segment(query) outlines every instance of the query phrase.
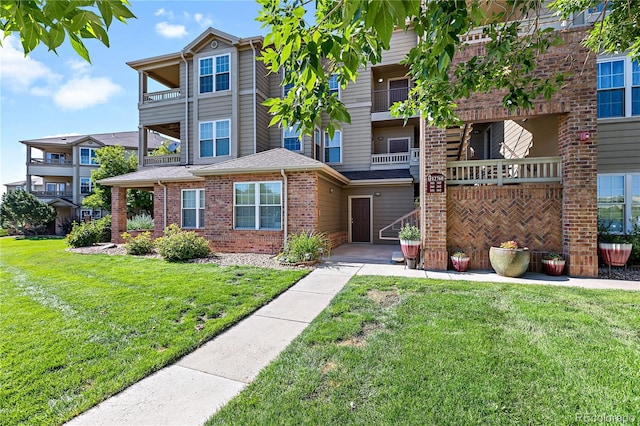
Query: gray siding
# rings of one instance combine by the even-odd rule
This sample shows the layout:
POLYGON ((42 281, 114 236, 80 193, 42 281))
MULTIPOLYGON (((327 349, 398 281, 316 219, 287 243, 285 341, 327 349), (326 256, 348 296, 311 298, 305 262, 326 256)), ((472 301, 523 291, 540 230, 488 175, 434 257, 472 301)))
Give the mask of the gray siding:
POLYGON ((619 172, 640 172, 640 117, 615 120, 598 120, 598 141, 597 145, 598 157, 598 172, 604 173, 619 172))
POLYGON ((373 195, 373 242, 380 244, 397 244, 397 241, 379 240, 379 232, 383 227, 387 226, 402 216, 414 210, 413 203, 413 184, 400 186, 383 186, 361 187, 352 187, 343 189, 342 194, 342 201, 341 205, 342 217, 348 220, 348 197, 356 195, 373 195), (375 196, 375 193, 380 193, 380 196, 375 196))
POLYGON ((319 220, 318 231, 328 233, 346 230, 346 216, 341 215, 342 192, 341 187, 322 178, 319 178, 318 183, 319 220))
POLYGON ((239 156, 249 155, 254 153, 253 140, 253 117, 254 111, 253 94, 248 94, 239 96, 239 114, 238 118, 239 122, 239 132, 237 140, 239 145, 239 156))
POLYGON ((139 110, 139 124, 144 126, 158 124, 178 122, 185 119, 185 108, 184 99, 181 100, 162 102, 155 104, 147 104, 151 106, 142 106, 139 110))
POLYGON ((373 142, 373 153, 375 154, 388 153, 388 143, 389 139, 408 138, 409 140, 409 150, 414 146, 414 126, 408 125, 404 127, 400 126, 396 127, 373 128, 372 132, 373 142))
POLYGON ((342 128, 342 164, 331 165, 337 170, 342 171, 369 170, 371 161, 371 136, 370 107, 350 108, 351 124, 345 124, 342 128))
POLYGON ((271 115, 270 115, 266 106, 260 104, 265 100, 260 96, 258 96, 257 101, 258 104, 257 109, 257 151, 259 152, 267 150, 270 148, 269 143, 269 139, 270 131, 268 126, 271 119, 271 115))
POLYGON ((341 92, 341 99, 347 107, 351 104, 358 103, 371 103, 371 72, 370 68, 365 69, 360 67, 359 71, 359 75, 354 83, 349 83, 344 91, 341 92))
POLYGON ((390 43, 390 48, 388 51, 384 51, 382 55, 382 61, 379 65, 397 64, 404 58, 410 49, 416 45, 417 37, 413 31, 406 32, 403 30, 393 32, 393 34, 390 43))
MULTIPOLYGON (((251 49, 239 50, 237 57, 239 61, 238 63, 239 77, 239 89, 241 92, 245 90, 253 90, 253 53, 251 49)), ((257 80, 256 83, 257 86, 257 80)))
POLYGON ((270 81, 272 76, 268 74, 267 68, 263 62, 257 61, 256 66, 256 75, 258 91, 266 96, 269 96, 270 90, 270 81))

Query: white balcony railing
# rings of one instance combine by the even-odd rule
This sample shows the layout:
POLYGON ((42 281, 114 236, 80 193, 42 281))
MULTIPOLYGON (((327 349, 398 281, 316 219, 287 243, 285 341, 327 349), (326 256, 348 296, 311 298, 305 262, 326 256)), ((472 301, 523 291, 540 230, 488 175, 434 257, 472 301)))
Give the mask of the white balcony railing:
POLYGON ((523 183, 562 182, 562 165, 560 157, 531 157, 533 158, 515 159, 458 161, 447 162, 447 185, 453 185, 493 184, 497 185, 523 183))
MULTIPOLYGON (((556 30, 565 28, 569 25, 569 21, 561 20, 558 16, 547 13, 540 16, 538 20, 534 19, 526 19, 521 21, 519 31, 519 35, 523 35, 530 34, 535 27, 543 28, 552 28, 556 30)), ((483 27, 479 27, 471 30, 466 35, 459 37, 463 43, 474 44, 486 42, 490 40, 489 36, 483 34, 483 27)))
POLYGON ((143 103, 149 103, 160 102, 180 98, 181 96, 181 91, 178 87, 178 89, 174 89, 163 91, 148 93, 143 93, 143 103))
POLYGON ((30 164, 39 165, 62 165, 67 166, 72 165, 72 161, 71 159, 61 158, 48 158, 44 159, 40 158, 31 158, 30 160, 30 164))
POLYGON ((154 156, 145 156, 143 160, 143 166, 157 166, 174 165, 178 165, 181 163, 181 159, 180 154, 168 154, 170 155, 154 156))
POLYGON ((411 148, 410 153, 410 163, 413 164, 419 164, 420 160, 420 149, 418 148, 411 148))
POLYGON ((407 164, 409 163, 410 153, 408 152, 401 153, 392 153, 376 154, 372 154, 371 159, 371 165, 382 165, 407 164))

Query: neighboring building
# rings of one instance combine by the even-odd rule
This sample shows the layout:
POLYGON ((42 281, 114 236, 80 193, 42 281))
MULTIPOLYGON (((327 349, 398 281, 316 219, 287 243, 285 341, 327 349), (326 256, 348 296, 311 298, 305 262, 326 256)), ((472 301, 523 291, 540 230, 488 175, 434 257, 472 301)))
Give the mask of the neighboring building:
MULTIPOLYGON (((423 255, 425 269, 447 269, 448 250, 463 249, 472 255, 472 268, 488 268, 488 247, 513 238, 534 251, 534 267, 542 252, 561 251, 568 259, 570 275, 597 276, 596 230, 597 216, 597 189, 596 58, 580 44, 587 27, 578 25, 570 27, 551 19, 545 24, 554 26, 566 44, 550 49, 541 59, 537 75, 548 76, 560 70, 571 74, 551 101, 537 100, 531 111, 508 111, 500 106, 500 96, 482 93, 458 102, 458 113, 465 125, 445 131, 421 126, 420 118, 394 119, 388 114, 391 103, 405 99, 412 83, 406 76, 407 68, 398 63, 417 40, 411 32, 396 31, 381 63, 362 70, 356 82, 343 91, 336 84, 335 90, 351 113, 351 124, 344 124, 331 139, 323 126, 311 137, 298 138, 297 130, 267 126, 271 118, 263 100, 283 95, 282 75, 268 73, 263 63, 257 60, 263 37, 241 39, 214 29, 208 29, 179 52, 128 63, 139 75, 140 168, 137 172, 101 181, 113 186, 112 239, 119 242, 126 225, 126 188, 146 188, 154 193, 155 236, 160 236, 165 226, 174 223, 205 236, 216 250, 277 253, 281 249, 287 234, 312 229, 326 233, 334 246, 347 242, 380 243, 397 241, 398 226, 407 222, 420 223, 423 234, 423 255), (159 157, 146 157, 149 129, 181 140, 181 153, 159 157), (150 79, 164 86, 165 90, 149 92, 150 79), (436 181, 442 175, 447 180, 444 192, 436 181)), ((480 30, 469 35, 470 48, 459 53, 457 61, 482 52, 483 34, 480 30)))
MULTIPOLYGON (((27 190, 43 201, 54 207, 57 212, 55 227, 52 232, 60 232, 60 226, 64 221, 82 219, 87 217, 98 218, 109 212, 82 208, 82 200, 92 192, 91 171, 98 167, 95 161, 95 150, 107 145, 120 145, 135 156, 138 148, 139 131, 53 137, 19 141, 26 146, 26 160, 27 172, 26 181, 6 184, 8 191, 19 189, 27 190)), ((158 148, 167 138, 149 131, 147 150, 158 148)))

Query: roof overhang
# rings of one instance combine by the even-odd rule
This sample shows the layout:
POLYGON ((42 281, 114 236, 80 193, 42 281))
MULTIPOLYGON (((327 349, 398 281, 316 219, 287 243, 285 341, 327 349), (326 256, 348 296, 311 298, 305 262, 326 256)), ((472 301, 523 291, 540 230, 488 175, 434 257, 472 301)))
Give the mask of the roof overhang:
POLYGON ((61 198, 55 198, 46 202, 49 206, 56 207, 70 207, 75 208, 79 207, 79 206, 65 199, 61 198))
POLYGON ((139 189, 152 187, 158 183, 176 183, 185 182, 204 181, 204 178, 193 176, 189 176, 185 177, 175 177, 151 179, 145 178, 137 180, 119 179, 117 177, 107 178, 96 182, 102 185, 116 187, 137 188, 139 189))
POLYGON ((316 166, 308 165, 292 165, 281 167, 274 166, 249 168, 220 168, 210 169, 204 168, 191 171, 194 176, 214 176, 240 174, 253 174, 277 172, 294 172, 317 171, 333 177, 344 184, 349 184, 350 180, 332 168, 324 164, 320 164, 316 166))
POLYGON ((348 186, 378 186, 385 185, 383 186, 394 185, 407 185, 413 183, 413 178, 395 178, 391 179, 376 179, 354 180, 350 180, 348 186))

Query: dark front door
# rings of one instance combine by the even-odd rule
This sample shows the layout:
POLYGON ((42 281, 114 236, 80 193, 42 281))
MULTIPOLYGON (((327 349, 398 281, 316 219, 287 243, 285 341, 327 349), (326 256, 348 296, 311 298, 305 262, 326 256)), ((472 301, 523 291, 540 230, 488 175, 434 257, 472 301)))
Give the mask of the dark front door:
POLYGON ((370 202, 370 198, 354 198, 351 200, 352 242, 371 242, 370 202))

